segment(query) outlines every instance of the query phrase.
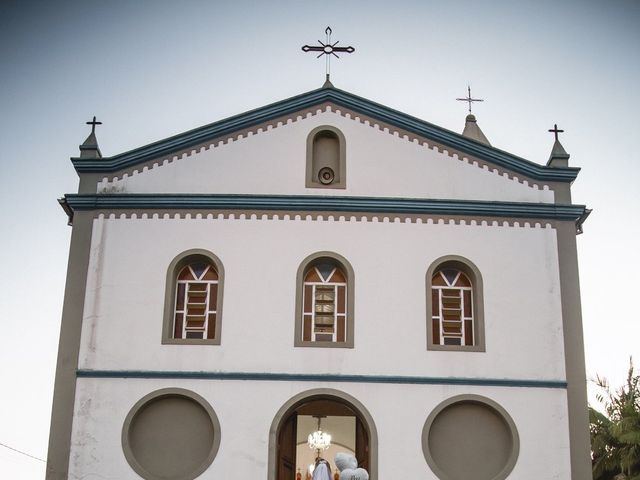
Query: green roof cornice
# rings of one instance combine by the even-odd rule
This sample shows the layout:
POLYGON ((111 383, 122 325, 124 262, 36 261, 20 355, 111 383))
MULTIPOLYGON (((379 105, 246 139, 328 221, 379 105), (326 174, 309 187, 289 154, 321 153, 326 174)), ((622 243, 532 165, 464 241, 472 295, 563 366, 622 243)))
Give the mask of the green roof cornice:
POLYGON ((124 210, 138 209, 143 210, 254 210, 315 212, 320 211, 407 214, 425 214, 525 218, 578 221, 585 213, 586 209, 583 205, 569 205, 546 203, 532 203, 429 199, 317 196, 293 195, 231 195, 209 194, 67 194, 61 202, 67 211, 124 210))
POLYGON ((326 102, 330 102, 429 139, 496 165, 536 180, 549 181, 572 182, 577 176, 580 168, 544 166, 470 139, 459 134, 369 100, 335 88, 321 88, 253 110, 176 135, 160 141, 115 156, 98 159, 72 158, 73 165, 79 173, 113 173, 185 149, 191 148, 217 137, 231 135, 235 132, 326 102))

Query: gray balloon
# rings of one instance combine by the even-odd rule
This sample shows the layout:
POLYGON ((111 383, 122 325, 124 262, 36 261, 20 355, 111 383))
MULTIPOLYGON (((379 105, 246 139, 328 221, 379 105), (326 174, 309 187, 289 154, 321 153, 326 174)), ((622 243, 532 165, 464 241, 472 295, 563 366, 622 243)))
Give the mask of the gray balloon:
POLYGON ((361 468, 355 469, 346 469, 340 472, 340 480, 369 480, 369 475, 366 470, 361 468))
POLYGON ((346 469, 356 469, 358 467, 356 458, 352 455, 344 452, 340 452, 335 455, 334 460, 335 464, 340 472, 346 469))

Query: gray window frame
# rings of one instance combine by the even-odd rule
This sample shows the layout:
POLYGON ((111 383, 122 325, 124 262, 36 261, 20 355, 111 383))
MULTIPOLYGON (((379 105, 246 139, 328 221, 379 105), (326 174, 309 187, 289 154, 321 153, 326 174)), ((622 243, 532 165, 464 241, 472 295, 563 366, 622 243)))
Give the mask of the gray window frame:
POLYGON ((161 343, 169 345, 220 345, 221 339, 223 304, 223 295, 225 274, 223 265, 219 258, 210 251, 203 249, 191 249, 176 256, 170 264, 167 270, 164 312, 161 343), (175 338, 173 334, 175 302, 177 278, 178 273, 188 264, 197 260, 210 262, 215 266, 218 276, 218 285, 216 311, 216 316, 215 337, 204 339, 189 339, 175 338))
POLYGON ((342 256, 334 252, 324 251, 320 251, 312 254, 306 257, 301 263, 297 271, 296 280, 296 284, 294 342, 294 347, 314 347, 337 348, 354 348, 354 294, 355 276, 353 268, 347 260, 342 256), (314 265, 323 259, 327 259, 338 264, 342 269, 346 277, 347 283, 347 304, 346 333, 344 342, 316 341, 306 341, 302 340, 303 325, 303 304, 304 278, 309 269, 314 265))
POLYGON ((452 351, 485 352, 485 333, 484 312, 483 283, 480 271, 471 261, 461 256, 455 255, 448 255, 439 258, 432 262, 426 273, 426 312, 427 350, 440 351, 452 351), (447 345, 435 344, 433 340, 432 321, 432 299, 431 294, 433 274, 439 269, 448 267, 460 270, 468 276, 472 284, 473 290, 473 310, 474 316, 473 321, 474 345, 447 345))

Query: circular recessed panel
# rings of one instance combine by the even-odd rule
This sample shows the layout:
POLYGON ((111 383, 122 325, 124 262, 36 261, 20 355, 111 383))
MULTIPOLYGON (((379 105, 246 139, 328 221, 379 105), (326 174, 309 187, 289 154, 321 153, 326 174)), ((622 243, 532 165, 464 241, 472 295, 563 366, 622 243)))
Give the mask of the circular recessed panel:
POLYGON ((123 428, 123 449, 128 462, 135 471, 146 480, 192 480, 202 473, 211 463, 218 449, 220 437, 218 421, 213 411, 206 401, 194 393, 179 389, 167 389, 152 393, 137 403, 128 415, 123 428))
POLYGON ((427 420, 423 432, 423 448, 428 464, 441 480, 504 480, 513 468, 518 454, 518 436, 513 422, 502 408, 490 400, 474 396, 460 396, 445 402, 435 409, 427 420))
POLYGON ((321 184, 327 185, 331 184, 334 180, 335 178, 335 174, 333 170, 329 167, 324 167, 319 170, 318 177, 321 184))

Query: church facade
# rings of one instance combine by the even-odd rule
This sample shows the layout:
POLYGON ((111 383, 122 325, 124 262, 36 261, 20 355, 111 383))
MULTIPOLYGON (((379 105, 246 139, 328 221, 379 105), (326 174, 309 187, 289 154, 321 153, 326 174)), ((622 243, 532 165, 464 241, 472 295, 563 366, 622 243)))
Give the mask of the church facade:
POLYGON ((336 450, 351 452, 373 480, 405 478, 498 480, 528 478, 583 479, 591 476, 576 239, 589 210, 571 202, 570 186, 580 170, 568 166, 568 156, 557 140, 548 164, 540 165, 491 147, 470 116, 463 136, 328 85, 113 157, 102 157, 93 131, 73 161, 80 178, 79 192, 60 199, 73 227, 54 398, 47 478, 170 479, 242 478, 272 480, 307 479, 317 453, 331 461, 336 450), (332 445, 325 451, 309 449, 307 436, 318 429, 332 434, 332 445))

